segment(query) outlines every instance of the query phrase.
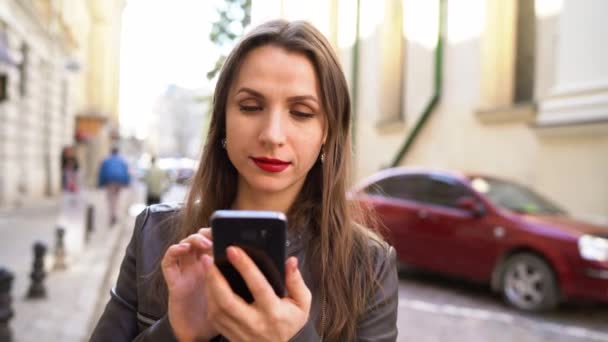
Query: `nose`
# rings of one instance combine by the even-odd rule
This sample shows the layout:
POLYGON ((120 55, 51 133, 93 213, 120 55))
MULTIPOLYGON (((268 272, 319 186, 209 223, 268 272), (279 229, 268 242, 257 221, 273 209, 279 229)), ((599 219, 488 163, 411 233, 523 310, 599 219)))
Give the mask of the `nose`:
POLYGON ((281 146, 284 144, 286 137, 285 133, 286 129, 285 124, 281 110, 277 109, 271 111, 266 115, 264 120, 262 124, 260 135, 260 140, 263 144, 268 145, 274 145, 281 146))

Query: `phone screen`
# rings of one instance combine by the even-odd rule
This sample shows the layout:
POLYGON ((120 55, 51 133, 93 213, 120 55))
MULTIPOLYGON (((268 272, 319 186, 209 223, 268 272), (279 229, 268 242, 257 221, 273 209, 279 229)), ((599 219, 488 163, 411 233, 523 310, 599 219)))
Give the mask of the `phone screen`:
POLYGON ((230 246, 237 246, 243 249, 256 264, 278 296, 283 297, 285 293, 285 247, 287 224, 284 214, 277 212, 263 211, 218 210, 211 216, 211 226, 213 238, 213 247, 215 263, 231 286, 233 291, 239 295, 247 302, 253 302, 253 297, 245 282, 239 273, 228 260, 226 254, 226 248, 230 246))

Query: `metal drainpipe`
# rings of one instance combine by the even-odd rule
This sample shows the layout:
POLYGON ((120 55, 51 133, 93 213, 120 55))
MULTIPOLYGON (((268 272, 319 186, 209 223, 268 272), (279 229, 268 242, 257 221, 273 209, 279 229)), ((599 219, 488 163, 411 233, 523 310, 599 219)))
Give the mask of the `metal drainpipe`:
POLYGON ((356 0, 356 17, 355 36, 355 40, 353 48, 352 71, 351 94, 351 127, 352 137, 351 135, 352 150, 355 151, 356 150, 357 122, 357 110, 358 88, 359 57, 360 24, 360 0, 356 0))
POLYGON ((441 93, 443 66, 443 50, 445 35, 445 18, 447 10, 446 6, 447 6, 446 0, 439 0, 439 20, 438 27, 437 44, 435 52, 434 75, 434 92, 412 131, 407 137, 391 164, 391 168, 398 166, 412 146, 419 134, 421 130, 431 115, 441 99, 441 93))

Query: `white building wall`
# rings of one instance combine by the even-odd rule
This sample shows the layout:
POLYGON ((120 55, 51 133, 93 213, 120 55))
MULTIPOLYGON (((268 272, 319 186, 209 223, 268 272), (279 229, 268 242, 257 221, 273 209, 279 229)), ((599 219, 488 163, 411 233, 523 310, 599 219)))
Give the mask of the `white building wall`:
POLYGON ((73 78, 65 68, 66 57, 60 40, 53 39, 28 3, 14 0, 0 2, 0 21, 4 22, 4 30, 7 36, 9 53, 19 62, 22 57, 20 51, 24 42, 28 47, 27 87, 25 96, 20 95, 20 76, 17 66, 0 63, 0 71, 8 74, 9 80, 8 100, 0 104, 0 206, 9 206, 21 205, 41 198, 58 194, 60 190, 60 155, 62 147, 73 142, 73 118, 70 92, 63 94, 64 79, 69 90, 73 78))

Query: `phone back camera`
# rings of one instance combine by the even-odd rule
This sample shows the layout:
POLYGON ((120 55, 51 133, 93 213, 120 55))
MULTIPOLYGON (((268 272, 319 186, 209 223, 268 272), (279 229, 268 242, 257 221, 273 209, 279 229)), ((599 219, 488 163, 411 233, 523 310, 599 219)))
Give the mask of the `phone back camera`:
POLYGON ((257 237, 256 235, 257 235, 255 230, 245 230, 241 232, 241 237, 243 240, 250 241, 255 241, 257 237))

